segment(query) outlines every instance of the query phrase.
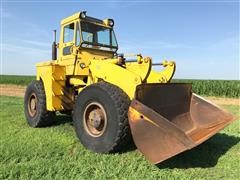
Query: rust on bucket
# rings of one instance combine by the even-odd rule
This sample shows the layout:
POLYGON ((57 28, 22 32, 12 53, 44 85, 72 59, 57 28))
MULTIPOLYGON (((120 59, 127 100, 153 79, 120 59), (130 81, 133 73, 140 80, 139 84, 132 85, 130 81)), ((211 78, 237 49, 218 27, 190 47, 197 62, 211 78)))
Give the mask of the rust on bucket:
POLYGON ((191 84, 145 84, 137 86, 136 95, 130 106, 128 115, 131 129, 134 141, 139 150, 153 163, 155 164, 165 160, 173 156, 196 146, 203 142, 218 132, 233 121, 234 117, 229 113, 208 101, 197 95, 191 93, 191 84))

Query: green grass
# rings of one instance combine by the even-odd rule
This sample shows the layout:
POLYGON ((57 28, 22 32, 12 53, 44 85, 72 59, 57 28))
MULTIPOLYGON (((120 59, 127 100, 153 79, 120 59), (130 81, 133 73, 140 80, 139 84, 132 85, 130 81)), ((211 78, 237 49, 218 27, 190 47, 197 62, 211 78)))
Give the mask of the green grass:
POLYGON ((0 84, 8 84, 23 85, 28 85, 31 81, 35 79, 35 76, 27 76, 11 75, 0 75, 0 84))
MULTIPOLYGON (((129 151, 121 154, 99 154, 93 153, 85 149, 79 142, 76 136, 69 117, 63 116, 58 117, 59 122, 51 127, 45 128, 30 128, 25 121, 23 110, 23 99, 12 97, 0 97, 1 106, 0 113, 0 179, 110 179, 200 179, 239 179, 239 151, 240 147, 239 140, 239 121, 235 122, 206 142, 190 151, 181 154, 157 166, 151 164, 136 150, 129 151)), ((226 109, 239 116, 239 106, 225 106, 226 109)))

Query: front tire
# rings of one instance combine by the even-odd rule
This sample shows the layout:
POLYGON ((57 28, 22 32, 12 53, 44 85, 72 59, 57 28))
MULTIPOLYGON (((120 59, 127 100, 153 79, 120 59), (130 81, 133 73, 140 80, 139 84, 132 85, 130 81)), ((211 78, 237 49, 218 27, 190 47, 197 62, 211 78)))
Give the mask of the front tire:
POLYGON ((82 92, 78 95, 74 109, 73 115, 73 119, 76 133, 81 143, 87 148, 95 152, 106 153, 121 151, 127 145, 132 142, 130 130, 128 122, 128 118, 127 114, 130 103, 130 99, 123 90, 114 85, 105 82, 101 82, 89 86, 82 90, 82 92))
POLYGON ((25 93, 24 102, 24 110, 26 118, 27 121, 30 126, 35 128, 36 127, 42 127, 47 126, 52 124, 54 119, 55 113, 53 112, 47 111, 46 106, 46 97, 44 89, 44 85, 43 85, 42 81, 38 81, 34 80, 36 81, 32 81, 28 86, 25 93))

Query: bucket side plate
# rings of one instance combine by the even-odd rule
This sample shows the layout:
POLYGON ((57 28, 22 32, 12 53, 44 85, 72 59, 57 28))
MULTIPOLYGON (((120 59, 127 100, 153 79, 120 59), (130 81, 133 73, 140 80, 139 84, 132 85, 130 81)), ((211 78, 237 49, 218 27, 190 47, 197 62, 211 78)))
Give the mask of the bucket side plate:
POLYGON ((187 84, 169 84, 165 85, 161 84, 146 84, 137 86, 136 97, 131 103, 128 114, 131 129, 134 141, 139 150, 153 163, 155 164, 165 160, 182 152, 192 148, 203 142, 215 134, 233 121, 234 119, 232 115, 213 104, 196 95, 191 93, 191 85, 187 84))

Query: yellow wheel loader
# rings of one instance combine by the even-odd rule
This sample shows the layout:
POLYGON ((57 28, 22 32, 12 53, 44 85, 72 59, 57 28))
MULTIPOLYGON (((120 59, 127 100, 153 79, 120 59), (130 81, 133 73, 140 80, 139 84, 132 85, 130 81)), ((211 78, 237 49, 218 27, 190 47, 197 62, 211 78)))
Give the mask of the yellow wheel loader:
POLYGON ((59 43, 56 43, 56 30, 55 39, 52 46, 52 60, 36 64, 37 73, 36 79, 27 87, 24 100, 25 113, 28 124, 32 127, 41 127, 49 125, 53 122, 56 112, 67 113, 72 115, 77 136, 82 144, 87 148, 95 152, 106 153, 119 151, 133 139, 139 151, 143 153, 149 161, 156 164, 200 144, 218 132, 234 120, 232 115, 192 92, 190 84, 182 84, 170 83, 175 71, 176 62, 164 60, 160 63, 153 63, 151 57, 143 57, 139 54, 129 59, 122 54, 117 54, 118 46, 114 31, 114 21, 110 19, 102 20, 88 16, 84 10, 62 20, 59 43), (162 66, 163 70, 159 72, 153 70, 152 66, 162 66))

